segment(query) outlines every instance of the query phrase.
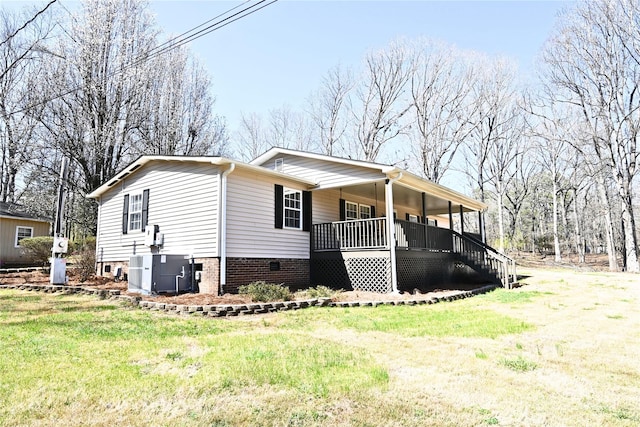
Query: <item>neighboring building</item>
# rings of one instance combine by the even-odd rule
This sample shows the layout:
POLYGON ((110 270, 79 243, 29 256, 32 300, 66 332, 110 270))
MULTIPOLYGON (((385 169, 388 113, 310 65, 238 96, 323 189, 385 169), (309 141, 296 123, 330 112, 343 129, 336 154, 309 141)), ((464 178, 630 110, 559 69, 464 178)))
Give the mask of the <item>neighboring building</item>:
POLYGON ((24 238, 43 236, 48 236, 50 232, 50 220, 37 217, 21 211, 19 206, 3 202, 0 202, 0 268, 28 265, 30 262, 29 258, 24 254, 20 245, 20 241, 24 238))
MULTIPOLYGON (((156 254, 159 263, 166 263, 168 254, 188 259, 201 293, 235 292, 238 286, 258 280, 286 284, 294 289, 321 284, 338 287, 386 292, 431 287, 453 280, 502 280, 508 285, 506 270, 507 259, 484 245, 480 235, 452 231, 453 218, 476 212, 477 229, 482 231, 482 214, 486 205, 440 185, 427 181, 397 167, 275 148, 248 164, 220 157, 142 156, 88 196, 98 201, 97 272, 102 275, 117 271, 128 272, 130 258, 137 272, 143 266, 131 256, 156 254)), ((185 270, 169 271, 167 262, 162 273, 178 285, 185 270)))

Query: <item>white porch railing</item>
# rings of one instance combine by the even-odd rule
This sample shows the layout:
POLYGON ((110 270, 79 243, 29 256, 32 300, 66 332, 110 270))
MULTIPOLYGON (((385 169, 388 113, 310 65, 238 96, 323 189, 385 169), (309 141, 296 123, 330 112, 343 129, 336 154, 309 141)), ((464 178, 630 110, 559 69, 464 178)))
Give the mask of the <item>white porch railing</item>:
POLYGON ((315 251, 373 249, 388 248, 388 242, 386 228, 386 218, 373 218, 371 219, 343 221, 329 223, 313 224, 313 235, 312 248, 315 251))

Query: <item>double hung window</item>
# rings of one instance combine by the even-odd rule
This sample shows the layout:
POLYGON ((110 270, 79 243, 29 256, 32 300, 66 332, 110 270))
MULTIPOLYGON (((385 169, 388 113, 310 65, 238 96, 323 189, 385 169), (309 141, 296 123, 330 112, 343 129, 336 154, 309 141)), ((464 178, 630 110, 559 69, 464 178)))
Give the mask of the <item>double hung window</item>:
POLYGON ((22 239, 29 238, 33 237, 33 228, 31 227, 17 226, 16 228, 15 247, 19 247, 20 246, 20 242, 22 239))
POLYGON ((283 200, 284 198, 284 228, 302 229, 302 192, 297 190, 284 189, 283 200))
POLYGON ((130 195, 129 216, 128 224, 129 224, 128 231, 138 231, 142 230, 142 216, 143 198, 142 193, 130 195))

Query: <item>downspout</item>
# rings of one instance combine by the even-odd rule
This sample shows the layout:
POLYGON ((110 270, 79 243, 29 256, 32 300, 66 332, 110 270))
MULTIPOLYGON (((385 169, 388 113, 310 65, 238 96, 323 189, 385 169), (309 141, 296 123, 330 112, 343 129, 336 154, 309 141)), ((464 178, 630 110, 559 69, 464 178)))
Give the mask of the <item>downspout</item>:
POLYGON ((397 176, 393 178, 389 178, 388 175, 385 184, 385 200, 386 208, 387 228, 388 244, 390 252, 391 274, 391 279, 392 293, 398 294, 397 281, 396 253, 395 248, 396 243, 395 234, 395 227, 393 213, 393 195, 392 184, 402 178, 404 172, 399 172, 397 176))
POLYGON ((220 187, 219 213, 218 218, 218 254, 220 258, 219 274, 220 276, 219 291, 220 295, 224 293, 224 287, 226 284, 226 236, 227 232, 226 228, 227 206, 227 176, 233 172, 235 168, 235 163, 230 163, 230 167, 221 174, 220 187))

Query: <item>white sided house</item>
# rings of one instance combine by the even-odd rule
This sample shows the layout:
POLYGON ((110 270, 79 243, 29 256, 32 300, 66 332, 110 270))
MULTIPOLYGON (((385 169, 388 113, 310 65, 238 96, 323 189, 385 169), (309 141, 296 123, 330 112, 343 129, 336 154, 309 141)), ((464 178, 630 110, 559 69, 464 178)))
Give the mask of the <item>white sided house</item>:
POLYGON ((484 244, 483 220, 484 204, 396 167, 278 148, 273 148, 249 164, 219 157, 142 156, 89 195, 99 203, 96 254, 98 275, 128 274, 130 289, 133 282, 145 292, 168 292, 189 290, 215 294, 237 291, 238 286, 260 280, 284 284, 292 288, 325 285, 337 288, 389 292, 430 288, 453 282, 501 282, 508 286, 515 274, 514 262, 484 244), (464 229, 469 222, 474 224, 474 234, 464 229))

